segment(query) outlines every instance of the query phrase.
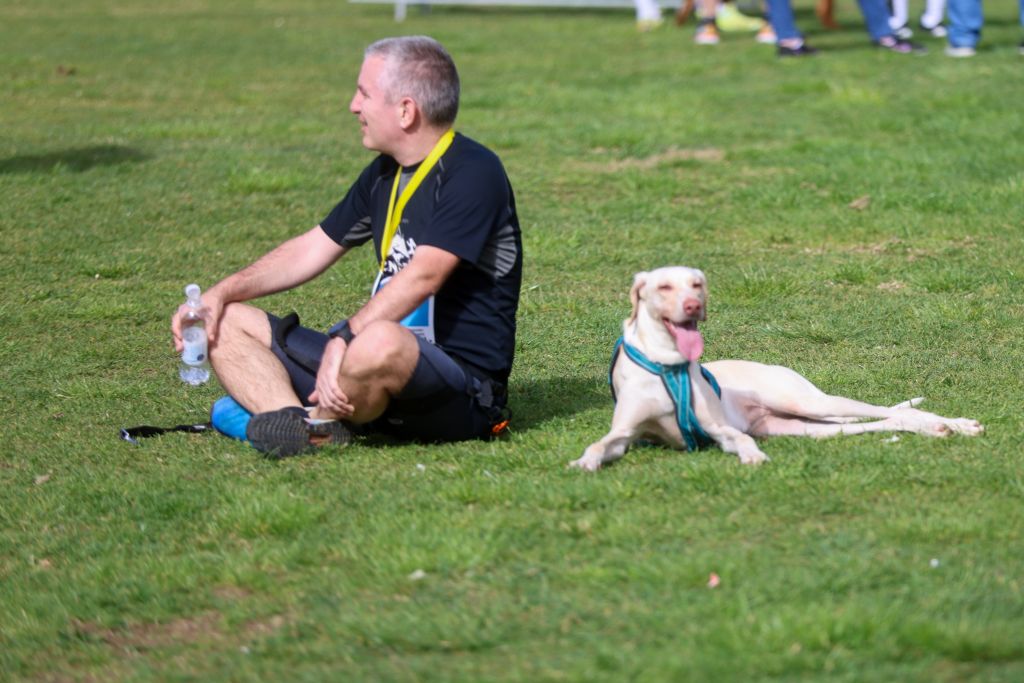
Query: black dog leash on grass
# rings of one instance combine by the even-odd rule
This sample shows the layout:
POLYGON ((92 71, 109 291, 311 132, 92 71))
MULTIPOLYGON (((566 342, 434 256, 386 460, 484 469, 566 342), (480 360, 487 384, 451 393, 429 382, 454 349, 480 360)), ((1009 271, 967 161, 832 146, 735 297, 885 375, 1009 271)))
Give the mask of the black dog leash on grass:
POLYGON ((209 430, 213 427, 211 422, 197 424, 184 424, 166 428, 146 425, 120 429, 120 438, 134 445, 141 445, 137 439, 156 436, 171 432, 201 433, 209 430))

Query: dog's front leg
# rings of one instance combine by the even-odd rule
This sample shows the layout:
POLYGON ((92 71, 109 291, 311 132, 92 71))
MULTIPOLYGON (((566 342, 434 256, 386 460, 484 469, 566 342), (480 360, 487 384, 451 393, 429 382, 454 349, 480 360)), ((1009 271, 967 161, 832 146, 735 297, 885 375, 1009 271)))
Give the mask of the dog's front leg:
POLYGON ((621 458, 626 452, 633 439, 633 435, 619 435, 612 431, 600 440, 587 447, 580 458, 569 463, 569 467, 574 467, 589 471, 595 471, 599 469, 605 464, 621 458))
POLYGON ((761 451, 754 439, 747 434, 726 424, 707 423, 702 425, 704 430, 719 446, 724 452, 736 454, 742 464, 760 464, 770 459, 761 451))
POLYGON ((647 402, 636 403, 623 396, 616 405, 610 431, 601 439, 587 447, 581 457, 569 463, 569 467, 574 467, 589 471, 596 471, 604 465, 622 457, 638 434, 638 426, 651 413, 647 402))
POLYGON ((690 374, 691 387, 693 387, 693 405, 695 416, 704 430, 724 452, 736 454, 742 464, 761 464, 769 459, 749 434, 730 424, 723 402, 696 368, 691 363, 690 374))

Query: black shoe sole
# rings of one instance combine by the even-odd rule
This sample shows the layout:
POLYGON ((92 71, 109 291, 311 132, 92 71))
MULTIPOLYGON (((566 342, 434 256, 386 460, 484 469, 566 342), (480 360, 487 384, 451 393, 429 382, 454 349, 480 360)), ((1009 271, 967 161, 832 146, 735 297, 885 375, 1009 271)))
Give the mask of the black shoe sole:
POLYGON ((340 421, 333 421, 311 424, 295 411, 285 409, 276 411, 254 414, 250 420, 246 430, 247 438, 255 449, 265 454, 268 458, 277 459, 298 455, 328 444, 342 446, 351 441, 351 433, 340 421))

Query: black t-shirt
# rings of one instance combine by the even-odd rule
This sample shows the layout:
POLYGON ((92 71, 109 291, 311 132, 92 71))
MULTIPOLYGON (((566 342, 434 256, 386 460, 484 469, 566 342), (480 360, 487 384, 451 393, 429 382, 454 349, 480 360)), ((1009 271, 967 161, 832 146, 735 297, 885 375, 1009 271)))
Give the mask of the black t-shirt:
MULTIPOLYGON (((435 341, 442 349, 505 383, 513 362, 516 318, 522 275, 522 243, 512 188, 500 160, 491 150, 457 133, 451 145, 423 180, 403 210, 402 221, 385 259, 384 276, 391 277, 409 262, 417 245, 429 245, 459 256, 460 263, 435 297, 434 322, 435 341)), ((372 240, 379 260, 390 195, 396 172, 411 176, 416 167, 402 169, 390 156, 380 155, 366 168, 344 198, 319 225, 336 242, 349 248, 372 240)))

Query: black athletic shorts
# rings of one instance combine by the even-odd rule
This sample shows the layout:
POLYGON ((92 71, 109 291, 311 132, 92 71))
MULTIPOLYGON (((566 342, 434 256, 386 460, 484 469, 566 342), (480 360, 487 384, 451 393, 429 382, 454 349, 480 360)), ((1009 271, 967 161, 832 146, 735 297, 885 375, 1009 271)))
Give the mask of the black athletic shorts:
MULTIPOLYGON (((383 415, 367 425, 356 426, 356 432, 380 432, 411 440, 438 442, 492 437, 495 427, 505 420, 505 387, 479 373, 472 373, 465 364, 458 362, 437 346, 417 336, 420 351, 418 361, 410 380, 398 395, 391 400, 383 415)), ((301 326, 295 313, 281 318, 268 313, 272 334, 272 350, 285 366, 297 395, 304 403, 315 388, 316 376, 324 348, 330 339, 327 334, 301 326)))

